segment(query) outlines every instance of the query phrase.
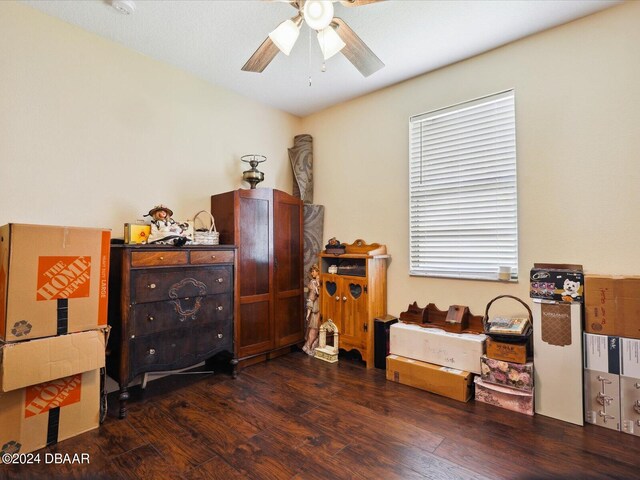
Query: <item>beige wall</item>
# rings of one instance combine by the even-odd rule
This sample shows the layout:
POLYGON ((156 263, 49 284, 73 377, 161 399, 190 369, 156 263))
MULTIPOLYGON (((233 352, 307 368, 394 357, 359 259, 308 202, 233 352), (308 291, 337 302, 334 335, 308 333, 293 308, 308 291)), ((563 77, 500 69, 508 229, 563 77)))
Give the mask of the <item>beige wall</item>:
POLYGON ((325 239, 332 236, 350 242, 357 238, 386 244, 392 257, 388 277, 388 312, 397 315, 416 299, 421 306, 432 301, 442 309, 454 304, 468 304, 474 313, 481 314, 490 298, 506 292, 528 300, 527 275, 534 262, 583 263, 586 272, 601 273, 640 274, 640 223, 638 215, 640 204, 640 63, 638 53, 640 42, 640 2, 631 2, 531 37, 477 57, 335 107, 303 119, 303 131, 314 136, 315 202, 326 206, 325 239), (519 266, 522 278, 518 284, 409 277, 408 270, 408 120, 410 116, 514 87, 516 96, 519 208, 519 266))
POLYGON ((299 118, 254 102, 73 26, 16 3, 1 1, 0 7, 0 224, 11 222, 110 227, 114 236, 122 236, 122 224, 142 217, 154 204, 164 203, 174 209, 176 219, 184 219, 209 206, 210 194, 246 186, 240 181, 241 171, 249 167, 239 161, 241 154, 256 153, 267 155, 264 185, 291 191, 291 176, 287 153, 300 122, 299 118))
POLYGON ((510 88, 516 89, 521 279, 536 261, 583 263, 587 272, 640 274, 638 207, 640 203, 640 99, 638 58, 640 2, 631 2, 302 119, 256 103, 70 25, 13 2, 0 2, 0 224, 18 222, 110 227, 120 237, 123 222, 135 220, 159 201, 173 207, 177 218, 184 218, 207 206, 209 194, 242 186, 240 155, 257 152, 267 155, 265 186, 291 191, 291 177, 286 150, 296 132, 314 135, 315 202, 326 206, 325 240, 333 235, 348 243, 358 238, 387 244, 392 258, 389 271, 389 313, 398 314, 412 301, 433 302, 442 308, 452 304, 466 304, 480 314, 490 298, 505 292, 528 298, 527 281, 511 285, 488 282, 429 279, 408 276, 407 152, 409 116, 510 88))

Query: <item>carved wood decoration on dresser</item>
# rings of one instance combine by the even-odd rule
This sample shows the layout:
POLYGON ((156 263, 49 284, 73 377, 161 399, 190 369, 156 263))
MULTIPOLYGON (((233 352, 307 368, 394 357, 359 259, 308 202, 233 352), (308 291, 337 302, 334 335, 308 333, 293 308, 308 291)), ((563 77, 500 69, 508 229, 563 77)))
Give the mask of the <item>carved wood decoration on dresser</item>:
POLYGON ((221 242, 238 245, 238 282, 237 301, 238 307, 235 325, 236 351, 241 366, 268 359, 289 351, 291 346, 302 341, 304 336, 303 253, 303 208, 301 200, 284 192, 267 188, 259 188, 251 190, 242 189, 211 196, 211 211, 215 218, 221 242))
POLYGON ((364 240, 358 239, 352 244, 346 244, 344 254, 323 253, 319 254, 321 273, 321 315, 323 323, 331 319, 337 326, 340 333, 340 348, 346 350, 357 350, 369 369, 374 367, 374 346, 373 341, 374 319, 387 313, 386 274, 388 257, 386 246, 375 243, 367 244, 364 240), (328 273, 331 266, 336 273, 328 273))
POLYGON ((169 371, 185 368, 209 359, 220 352, 228 352, 235 372, 233 333, 235 279, 235 246, 187 246, 179 248, 162 245, 112 245, 109 290, 109 323, 112 328, 107 366, 109 374, 120 383, 120 419, 126 416, 129 384, 136 376, 150 372, 169 371))

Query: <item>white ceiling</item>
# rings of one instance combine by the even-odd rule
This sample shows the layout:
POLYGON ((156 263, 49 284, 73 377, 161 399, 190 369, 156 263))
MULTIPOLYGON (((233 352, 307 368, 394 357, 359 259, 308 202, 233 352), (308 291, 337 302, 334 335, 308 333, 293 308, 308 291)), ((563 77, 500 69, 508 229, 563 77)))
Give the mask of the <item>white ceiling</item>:
POLYGON ((321 72, 321 54, 315 38, 305 24, 290 56, 279 53, 262 74, 240 71, 241 67, 272 30, 282 21, 295 15, 295 10, 288 3, 251 0, 136 0, 136 13, 124 16, 110 6, 110 0, 21 0, 25 4, 119 43, 155 59, 168 63, 218 85, 295 115, 304 116, 336 104, 470 57, 521 38, 612 6, 620 2, 609 0, 553 0, 443 1, 391 0, 349 9, 336 2, 335 15, 344 19, 387 66, 365 79, 340 53, 326 62, 326 72, 321 72))

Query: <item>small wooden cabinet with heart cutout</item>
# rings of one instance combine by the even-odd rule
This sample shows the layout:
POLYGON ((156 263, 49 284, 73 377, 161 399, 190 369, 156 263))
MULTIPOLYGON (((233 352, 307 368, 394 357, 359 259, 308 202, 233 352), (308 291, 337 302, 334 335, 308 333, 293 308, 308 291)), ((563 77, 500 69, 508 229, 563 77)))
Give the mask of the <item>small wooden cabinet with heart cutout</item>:
POLYGON ((388 258, 386 246, 375 243, 367 244, 364 240, 358 239, 352 244, 346 244, 346 253, 337 255, 324 252, 319 255, 319 261, 321 272, 321 315, 322 323, 330 319, 336 324, 340 333, 340 348, 346 350, 357 350, 369 368, 374 368, 374 351, 373 336, 374 318, 387 314, 386 272, 388 258))

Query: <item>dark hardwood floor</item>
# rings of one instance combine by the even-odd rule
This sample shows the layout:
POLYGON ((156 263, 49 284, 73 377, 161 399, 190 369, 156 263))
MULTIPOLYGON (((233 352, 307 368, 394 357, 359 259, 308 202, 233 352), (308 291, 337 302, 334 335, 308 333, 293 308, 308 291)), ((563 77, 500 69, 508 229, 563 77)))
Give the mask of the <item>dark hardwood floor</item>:
POLYGON ((50 447, 43 452, 90 453, 90 465, 0 467, 0 478, 228 479, 351 479, 590 478, 640 478, 640 438, 591 426, 580 427, 540 416, 530 417, 472 402, 466 404, 387 381, 382 370, 367 370, 361 362, 342 358, 338 364, 328 364, 298 352, 244 369, 235 380, 224 374, 173 376, 150 382, 143 395, 134 387, 128 418, 118 421, 116 396, 110 399, 110 414, 101 428, 50 447))

